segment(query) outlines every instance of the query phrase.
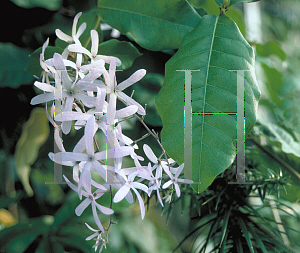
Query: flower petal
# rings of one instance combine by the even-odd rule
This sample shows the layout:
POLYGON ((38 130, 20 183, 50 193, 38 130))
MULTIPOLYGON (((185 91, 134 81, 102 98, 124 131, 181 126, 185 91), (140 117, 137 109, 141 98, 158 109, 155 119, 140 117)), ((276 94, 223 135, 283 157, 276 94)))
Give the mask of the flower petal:
POLYGON ((174 183, 176 193, 179 198, 180 196, 180 189, 178 184, 176 183, 174 183))
POLYGON ((123 118, 128 117, 132 115, 137 112, 138 108, 136 105, 132 105, 128 106, 126 108, 122 108, 122 109, 116 111, 115 115, 115 119, 123 118))
POLYGON ((36 81, 35 81, 34 85, 38 88, 44 91, 49 92, 54 92, 55 88, 51 85, 49 84, 36 81))
POLYGON ((88 159, 88 155, 86 154, 81 153, 65 152, 59 152, 55 154, 54 155, 54 159, 56 162, 71 161, 87 161, 88 159))
POLYGON ((99 218, 97 213, 96 208, 95 202, 92 202, 92 207, 93 215, 95 222, 100 230, 103 232, 104 232, 104 230, 99 218))
POLYGON ((97 55, 99 43, 99 39, 98 32, 96 30, 92 30, 90 31, 91 37, 91 42, 92 44, 91 49, 91 53, 94 58, 97 55))
POLYGON ((75 212, 77 216, 81 216, 81 215, 83 212, 89 205, 92 201, 88 198, 87 198, 83 201, 76 207, 75 212))
POLYGON ((54 100, 54 94, 52 93, 43 93, 45 94, 40 94, 32 98, 30 103, 31 105, 35 105, 50 101, 54 100))
POLYGON ((132 188, 136 195, 138 199, 140 207, 141 213, 142 220, 143 218, 144 220, 145 212, 144 202, 142 198, 136 189, 132 187, 132 188))
POLYGON ((128 184, 123 185, 119 190, 118 190, 114 196, 113 201, 114 203, 118 203, 119 202, 127 195, 130 190, 130 188, 128 184))
POLYGON ((81 46, 76 44, 73 44, 68 46, 69 51, 78 53, 82 53, 88 55, 91 59, 92 57, 92 56, 90 52, 88 50, 81 46))
POLYGON ((175 176, 177 178, 178 178, 184 167, 184 163, 182 163, 178 168, 176 173, 175 176))
POLYGON ((122 91, 128 87, 142 79, 146 74, 146 70, 144 69, 139 69, 139 70, 132 74, 130 77, 119 84, 118 83, 117 90, 122 91))
POLYGON ((124 93, 121 91, 117 91, 116 93, 119 98, 129 105, 135 105, 139 108, 138 109, 137 113, 141 115, 146 115, 145 109, 137 102, 135 100, 128 96, 124 93))
POLYGON ((84 137, 85 135, 86 150, 88 155, 93 156, 94 156, 94 144, 93 140, 94 134, 95 121, 95 117, 91 115, 87 121, 85 128, 84 137))
POLYGON ((70 36, 64 33, 59 29, 56 29, 55 32, 57 37, 60 39, 69 43, 72 43, 73 42, 73 38, 70 36))
POLYGON ((155 164, 159 163, 158 162, 158 159, 157 158, 150 147, 146 144, 144 144, 143 147, 144 152, 150 161, 154 163, 155 164))
POLYGON ((162 187, 164 189, 169 187, 173 182, 170 180, 165 183, 164 184, 162 187))
POLYGON ((103 213, 107 215, 110 215, 114 213, 115 212, 111 209, 101 205, 96 202, 95 203, 96 207, 103 213))

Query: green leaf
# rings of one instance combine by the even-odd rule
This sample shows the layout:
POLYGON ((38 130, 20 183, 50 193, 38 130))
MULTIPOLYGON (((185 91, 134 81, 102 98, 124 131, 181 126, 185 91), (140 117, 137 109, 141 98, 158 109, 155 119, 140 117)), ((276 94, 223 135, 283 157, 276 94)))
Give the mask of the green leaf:
POLYGON ((14 45, 10 43, 0 43, 0 56, 1 54, 0 63, 1 68, 0 73, 0 87, 6 87, 17 88, 19 85, 28 83, 34 80, 32 76, 25 72, 25 68, 29 62, 29 57, 28 59, 29 52, 14 45))
POLYGON ((155 106, 155 102, 154 101, 155 97, 159 91, 162 86, 163 82, 164 79, 162 75, 153 73, 148 73, 145 77, 136 84, 133 85, 132 88, 135 92, 134 94, 135 98, 135 100, 143 106, 147 103, 146 111, 146 115, 144 119, 145 122, 152 125, 153 126, 162 126, 162 122, 160 117, 155 106))
MULTIPOLYGON (((37 49, 29 56, 29 62, 25 70, 29 73, 31 74, 39 77, 41 74, 43 69, 42 68, 40 65, 40 55, 42 52, 42 47, 41 47, 37 49)), ((60 55, 63 51, 63 49, 59 47, 56 47, 48 46, 45 51, 44 58, 45 56, 45 60, 52 58, 53 58, 54 53, 59 53, 60 55)))
POLYGON ((261 65, 263 69, 267 80, 266 85, 267 90, 269 94, 269 99, 278 106, 279 106, 282 104, 281 100, 279 96, 279 93, 282 88, 283 85, 282 80, 282 76, 280 72, 276 69, 275 68, 271 68, 265 64, 261 64, 261 65))
POLYGON ((136 58, 142 55, 138 50, 132 43, 124 41, 119 41, 115 39, 112 39, 105 42, 101 43, 98 50, 98 54, 102 55, 113 56, 117 57, 121 60, 122 64, 120 67, 123 71, 124 70, 131 67, 133 63, 136 58))
POLYGON ((19 223, 14 226, 4 229, 0 231, 0 251, 3 252, 15 253, 24 252, 27 248, 39 235, 48 230, 53 221, 54 220, 52 216, 46 216, 36 219, 32 219, 25 223, 19 223))
MULTIPOLYGON (((167 62, 166 67, 164 84, 157 97, 155 103, 163 123, 163 128, 161 134, 162 144, 169 156, 181 163, 184 163, 184 73, 176 70, 186 69, 191 70, 201 70, 192 72, 192 106, 193 112, 206 113, 236 112, 237 95, 237 73, 228 70, 247 69, 253 69, 254 59, 253 50, 243 37, 235 23, 225 15, 220 16, 206 15, 201 20, 198 26, 184 38, 183 42, 177 53, 167 62)), ((193 189, 199 193, 203 191, 213 182, 214 178, 232 164, 236 155, 236 115, 193 115, 192 124, 192 180, 201 184, 193 185, 193 189)), ((260 94, 253 71, 246 71, 245 76, 245 132, 247 136, 255 123, 259 96, 260 94)))
POLYGON ((276 125, 277 124, 268 123, 266 124, 265 124, 275 137, 275 139, 270 137, 268 138, 273 142, 280 142, 282 151, 288 154, 292 154, 298 157, 300 157, 300 143, 295 141, 293 137, 287 132, 282 128, 276 125))
POLYGON ((81 251, 82 252, 94 252, 94 251, 90 246, 83 238, 72 234, 67 234, 69 235, 60 235, 59 237, 55 237, 55 240, 61 244, 65 246, 65 248, 70 247, 73 249, 76 249, 81 251))
POLYGON ((39 0, 10 0, 13 2, 17 5, 21 7, 26 8, 40 7, 45 8, 49 10, 57 10, 60 8, 62 0, 53 0, 49 1, 39 0))
POLYGON ((149 50, 159 51, 160 50, 174 49, 179 47, 184 36, 193 30, 201 18, 198 13, 184 0, 175 1, 171 0, 129 0, 125 1, 121 0, 98 0, 99 14, 104 21, 105 22, 121 32, 123 34, 129 33, 136 42, 141 46, 149 50))
POLYGON ((247 242, 249 249, 251 253, 255 253, 254 250, 253 246, 251 241, 250 234, 245 223, 241 217, 237 217, 238 220, 242 230, 244 236, 247 242))
POLYGON ((270 41, 265 44, 257 44, 256 47, 256 51, 258 55, 263 57, 267 57, 271 55, 275 55, 279 57, 282 61, 285 60, 286 56, 285 52, 281 49, 281 47, 278 42, 274 41, 270 41))
POLYGON ((28 121, 24 123, 23 130, 20 138, 16 146, 15 157, 16 165, 17 169, 17 173, 26 191, 29 196, 33 195, 33 191, 29 183, 29 176, 31 168, 30 166, 34 163, 37 158, 39 149, 43 143, 47 140, 49 133, 49 126, 47 117, 44 108, 36 108, 32 110, 30 117, 28 121))

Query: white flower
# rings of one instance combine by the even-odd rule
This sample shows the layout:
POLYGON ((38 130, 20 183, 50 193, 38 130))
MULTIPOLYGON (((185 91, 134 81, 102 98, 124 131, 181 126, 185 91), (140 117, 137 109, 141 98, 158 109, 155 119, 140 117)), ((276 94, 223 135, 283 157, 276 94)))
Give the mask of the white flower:
MULTIPOLYGON (((76 207, 75 212, 77 216, 80 216, 87 207, 91 204, 92 206, 93 216, 96 223, 100 230, 104 232, 104 230, 99 218, 97 214, 97 212, 96 208, 101 212, 107 215, 111 215, 114 211, 112 209, 105 207, 101 205, 96 202, 96 199, 100 198, 107 190, 103 185, 101 189, 97 189, 93 194, 91 193, 90 189, 86 191, 82 191, 82 195, 83 195, 87 198, 83 201, 76 207)), ((64 176, 65 181, 66 181, 70 188, 77 192, 78 192, 78 187, 77 187, 72 183, 64 176)))
MULTIPOLYGON (((168 163, 157 158, 150 147, 146 144, 144 144, 143 148, 144 152, 149 160, 153 163, 154 163, 154 167, 153 165, 152 170, 156 169, 156 171, 155 178, 157 179, 162 178, 162 169, 164 169, 164 171, 169 171, 168 163)), ((168 160, 169 164, 173 163, 174 161, 173 159, 169 158, 168 160)), ((159 180, 158 187, 160 187, 161 183, 159 180)))
POLYGON ((166 172, 169 176, 172 179, 168 181, 161 187, 164 189, 168 187, 173 184, 174 184, 176 193, 179 198, 180 196, 180 189, 178 183, 192 184, 193 182, 192 180, 184 179, 180 179, 178 178, 182 170, 183 170, 184 164, 181 164, 178 168, 176 173, 175 176, 172 175, 170 171, 166 170, 166 172))
POLYGON ((98 51, 99 41, 99 36, 97 31, 95 30, 91 30, 91 51, 90 51, 85 48, 79 43, 75 41, 75 44, 70 45, 68 46, 68 50, 72 52, 81 53, 89 56, 91 60, 91 64, 90 64, 83 69, 81 69, 83 72, 95 68, 96 66, 97 68, 98 60, 103 60, 107 63, 110 63, 113 58, 116 62, 118 67, 119 66, 121 65, 121 61, 116 57, 112 56, 101 55, 97 55, 98 51))
POLYGON ((146 186, 142 184, 137 182, 133 182, 134 179, 138 173, 138 171, 131 173, 128 177, 128 179, 122 172, 122 170, 120 171, 117 170, 117 173, 123 177, 125 181, 125 183, 116 193, 113 199, 113 200, 115 203, 119 202, 127 195, 131 188, 134 191, 138 199, 140 207, 142 220, 144 218, 145 214, 145 209, 143 200, 141 196, 137 190, 135 188, 140 189, 147 193, 148 190, 146 186))
POLYGON ((55 30, 56 36, 60 39, 69 43, 72 43, 78 41, 79 38, 86 28, 86 22, 82 23, 77 32, 76 31, 78 20, 82 13, 83 12, 79 12, 74 18, 72 30, 72 36, 70 36, 64 33, 59 29, 57 29, 55 30))
POLYGON ((116 68, 116 64, 114 60, 115 59, 113 59, 110 64, 109 71, 104 71, 103 73, 107 87, 107 93, 110 94, 114 94, 128 105, 135 105, 139 108, 138 109, 137 113, 141 115, 145 115, 146 113, 143 107, 137 102, 123 92, 123 90, 132 85, 140 80, 144 77, 146 73, 146 69, 140 69, 133 73, 130 77, 119 84, 117 85, 115 74, 116 68))
POLYGON ((101 246, 99 250, 99 253, 102 252, 103 247, 105 247, 106 250, 106 239, 104 238, 102 238, 102 232, 101 230, 97 230, 92 228, 86 223, 85 224, 90 230, 94 232, 95 233, 88 237, 87 236, 86 240, 90 240, 96 237, 98 237, 94 240, 96 240, 95 245, 92 247, 95 248, 95 252, 96 252, 99 245, 101 244, 101 246))
POLYGON ((97 160, 101 160, 109 158, 119 158, 131 154, 134 150, 130 147, 123 147, 117 148, 95 153, 94 148, 93 138, 95 133, 95 120, 94 116, 90 116, 86 123, 84 137, 84 141, 85 147, 87 154, 82 153, 70 152, 59 152, 53 155, 56 162, 73 161, 78 161, 85 162, 80 178, 78 186, 78 194, 81 200, 82 194, 82 185, 89 193, 91 190, 91 176, 90 171, 92 168, 99 173, 102 178, 106 181, 106 172, 104 168, 100 164, 97 160))

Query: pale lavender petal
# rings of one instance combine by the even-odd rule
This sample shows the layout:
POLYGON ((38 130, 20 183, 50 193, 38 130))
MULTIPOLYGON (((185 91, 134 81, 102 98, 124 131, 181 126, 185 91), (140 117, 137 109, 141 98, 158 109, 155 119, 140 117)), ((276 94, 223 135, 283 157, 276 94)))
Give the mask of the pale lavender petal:
POLYGON ((92 207, 93 215, 95 222, 100 230, 103 232, 104 232, 104 230, 99 218, 97 213, 96 208, 95 202, 92 202, 92 207))
POLYGON ((99 39, 98 32, 95 30, 91 30, 90 35, 91 33, 91 42, 92 44, 91 49, 91 53, 94 58, 97 55, 99 43, 99 39))
POLYGON ((111 93, 109 97, 109 102, 107 110, 107 124, 109 125, 113 125, 114 123, 115 116, 116 110, 116 104, 117 96, 113 93, 111 93))
POLYGON ((174 183, 176 193, 179 198, 181 193, 180 190, 179 185, 176 183, 174 183))
POLYGON ((143 147, 144 152, 150 161, 156 164, 157 163, 158 163, 157 157, 155 155, 150 147, 146 144, 144 144, 143 147))
POLYGON ((77 187, 72 183, 63 175, 64 178, 70 188, 76 192, 78 192, 78 187, 77 187))
POLYGON ((135 193, 138 199, 140 207, 141 212, 141 216, 143 220, 145 215, 145 210, 144 203, 142 198, 136 189, 132 187, 131 190, 132 188, 135 193))
POLYGON ((106 86, 103 82, 103 84, 98 84, 87 81, 82 81, 82 80, 80 81, 76 84, 78 88, 82 89, 83 90, 92 91, 96 92, 97 91, 97 87, 106 89, 106 86))
POLYGON ((81 216, 81 215, 83 212, 90 204, 92 202, 91 199, 87 198, 79 204, 75 210, 75 212, 77 216, 81 216))
POLYGON ((64 33, 59 29, 56 29, 55 32, 57 37, 60 39, 69 43, 72 43, 73 42, 73 38, 70 36, 64 33))
POLYGON ((85 120, 85 121, 89 119, 92 115, 87 113, 83 113, 75 112, 71 111, 73 112, 64 112, 55 116, 55 120, 58 121, 64 121, 81 120, 85 120))
POLYGON ((157 189, 157 196, 162 207, 164 206, 159 192, 159 190, 157 187, 156 191, 157 189))
POLYGON ((65 105, 63 109, 63 113, 67 112, 71 112, 72 111, 73 101, 74 103, 74 98, 69 96, 68 96, 66 100, 65 105))
POLYGON ((81 153, 86 149, 85 142, 85 136, 83 136, 78 142, 74 148, 73 151, 73 153, 81 153))
POLYGON ((132 115, 137 112, 138 108, 136 105, 131 105, 125 108, 119 109, 121 110, 116 111, 115 115, 115 119, 123 118, 128 117, 132 115))
POLYGON ((107 178, 106 171, 103 167, 99 162, 94 160, 92 163, 93 165, 93 170, 97 172, 98 172, 98 173, 106 182, 106 176, 107 178))
POLYGON ((115 74, 116 66, 116 62, 115 58, 112 58, 110 62, 109 71, 109 76, 112 83, 113 81, 113 85, 115 81, 115 74))
POLYGON ((96 98, 94 97, 88 96, 84 94, 78 93, 74 95, 75 98, 82 101, 83 103, 84 104, 88 106, 89 107, 93 107, 95 106, 96 98))
POLYGON ((94 135, 95 117, 93 116, 91 116, 87 121, 85 128, 85 134, 84 132, 85 137, 86 149, 88 155, 93 156, 94 154, 94 144, 93 139, 94 135))
MULTIPOLYGON (((87 241, 92 239, 98 235, 98 233, 95 233, 91 235, 86 238, 85 240, 87 240, 87 241)), ((96 229, 96 231, 97 231, 97 230, 96 229)))
POLYGON ((129 155, 133 153, 133 148, 131 147, 117 147, 114 149, 107 150, 107 158, 118 158, 123 157, 129 155))
POLYGON ((173 182, 170 180, 165 183, 164 184, 162 187, 164 189, 169 187, 173 182))
POLYGON ((176 171, 175 177, 178 178, 184 167, 184 163, 182 163, 178 168, 177 173, 176 171))
POLYGON ((76 32, 76 37, 79 38, 85 30, 87 26, 88 25, 84 22, 85 23, 82 23, 78 29, 77 34, 76 32))
POLYGON ((134 171, 134 172, 128 175, 128 181, 132 182, 139 172, 140 171, 134 171))
POLYGON ((95 229, 94 229, 91 227, 86 223, 84 224, 92 231, 97 233, 99 231, 95 229))
POLYGON ((145 185, 141 183, 137 182, 132 182, 131 185, 132 187, 142 190, 147 193, 148 191, 148 187, 145 185))
POLYGON ((41 94, 36 96, 32 98, 30 104, 33 105, 34 105, 50 101, 54 100, 54 94, 52 93, 43 93, 45 94, 41 94))
POLYGON ((137 102, 133 99, 128 96, 124 93, 120 91, 117 91, 116 93, 119 98, 129 105, 135 105, 139 108, 138 109, 137 113, 141 115, 146 115, 145 109, 137 102))
POLYGON ((195 183, 191 180, 187 179, 178 179, 176 180, 180 183, 188 184, 192 184, 195 183))
POLYGON ((132 74, 130 77, 119 84, 118 83, 117 90, 121 91, 125 89, 135 83, 142 79, 146 74, 146 70, 144 69, 139 69, 139 70, 132 74))
POLYGON ((122 186, 116 193, 113 199, 113 200, 115 203, 119 202, 127 195, 130 190, 130 188, 128 184, 126 184, 122 186))
POLYGON ((87 193, 91 195, 91 175, 90 171, 91 167, 92 164, 89 162, 87 162, 84 167, 80 176, 80 178, 79 183, 81 180, 82 184, 82 185, 85 189, 87 193))
POLYGON ((97 55, 95 58, 95 60, 103 59, 105 62, 106 63, 110 64, 112 59, 114 59, 116 63, 116 66, 120 66, 121 64, 120 58, 119 60, 117 57, 102 55, 97 55))
POLYGON ((81 153, 65 152, 59 152, 55 154, 54 155, 54 160, 57 161, 87 161, 88 159, 88 155, 86 154, 81 153))
POLYGON ((68 46, 69 51, 78 53, 82 53, 88 55, 91 59, 92 57, 92 56, 90 52, 88 50, 81 46, 76 44, 73 44, 68 46))
POLYGON ((106 90, 103 88, 101 88, 97 87, 97 93, 96 104, 95 113, 98 112, 102 112, 103 110, 104 103, 106 95, 106 90))
POLYGON ((133 202, 133 196, 130 190, 127 195, 126 194, 125 198, 128 202, 128 203, 132 204, 133 202))
POLYGON ((49 92, 54 92, 55 88, 51 85, 49 84, 36 81, 35 80, 34 84, 36 87, 44 91, 49 92))
POLYGON ((70 121, 65 121, 63 122, 62 123, 62 131, 65 135, 69 134, 70 130, 71 130, 72 122, 70 121))
POLYGON ((76 16, 74 17, 72 29, 72 36, 76 34, 76 29, 79 17, 82 15, 82 12, 78 12, 80 13, 76 14, 76 16))
POLYGON ((98 209, 99 210, 103 213, 107 215, 110 215, 114 213, 114 211, 112 209, 105 207, 101 205, 96 202, 95 203, 95 204, 98 209))

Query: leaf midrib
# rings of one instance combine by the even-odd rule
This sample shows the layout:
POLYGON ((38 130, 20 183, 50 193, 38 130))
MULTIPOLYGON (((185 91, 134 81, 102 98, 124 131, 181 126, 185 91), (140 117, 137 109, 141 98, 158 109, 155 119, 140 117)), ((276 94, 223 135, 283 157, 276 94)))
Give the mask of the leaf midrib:
MULTIPOLYGON (((204 97, 203 102, 203 113, 204 111, 205 113, 206 96, 206 92, 208 77, 210 63, 211 59, 213 44, 215 36, 216 28, 219 17, 220 16, 217 16, 214 27, 213 34, 211 42, 210 51, 208 60, 206 76, 205 83, 204 97)), ((203 143, 203 131, 204 117, 204 113, 203 114, 202 127, 201 140, 200 163, 201 164, 202 157, 203 143)), ((201 176, 200 175, 201 170, 199 170, 199 179, 198 177, 199 182, 201 182, 200 179, 201 176)), ((198 188, 199 190, 199 187, 198 188)))

